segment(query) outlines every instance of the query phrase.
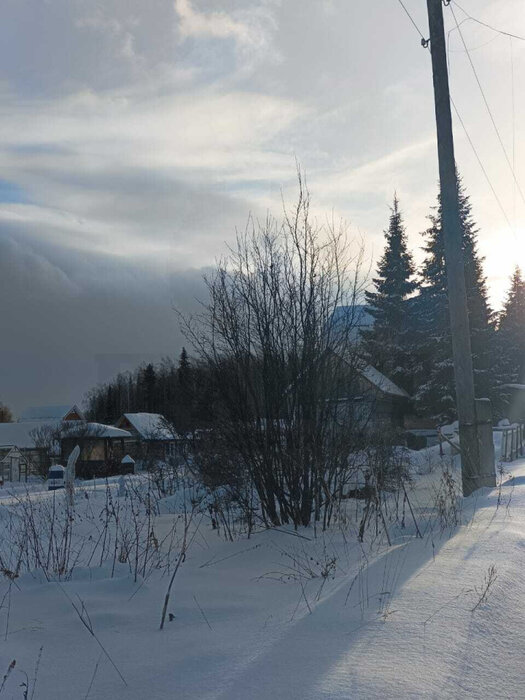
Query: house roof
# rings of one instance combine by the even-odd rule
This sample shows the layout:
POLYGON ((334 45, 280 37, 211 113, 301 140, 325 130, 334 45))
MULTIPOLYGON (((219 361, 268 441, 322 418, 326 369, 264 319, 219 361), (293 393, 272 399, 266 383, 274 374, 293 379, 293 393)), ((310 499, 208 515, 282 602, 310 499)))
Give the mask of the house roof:
POLYGON ((63 423, 60 421, 39 421, 31 422, 30 421, 17 423, 0 423, 0 448, 7 446, 15 446, 21 449, 36 449, 35 441, 31 432, 44 426, 49 426, 59 428, 61 424, 63 428, 62 437, 74 437, 131 438, 131 433, 127 431, 111 426, 98 423, 87 423, 83 421, 70 421, 63 423))
POLYGON ((360 370, 360 374, 371 384, 385 394, 406 398, 410 398, 409 394, 403 389, 398 386, 391 380, 371 365, 367 365, 362 369, 360 370))
POLYGON ((23 459, 26 463, 26 459, 24 456, 16 446, 0 446, 0 462, 4 462, 11 458, 16 458, 23 459))
POLYGON ((121 425, 126 418, 141 437, 146 440, 171 440, 176 437, 173 432, 169 429, 166 419, 160 414, 152 413, 141 412, 137 413, 125 413, 117 422, 117 426, 121 425))
POLYGON ((94 422, 75 421, 71 421, 63 425, 63 431, 62 436, 67 438, 71 437, 114 438, 128 438, 132 437, 131 432, 112 426, 94 422))
POLYGON ((75 413, 82 419, 85 418, 76 404, 73 405, 69 404, 67 405, 30 406, 23 410, 19 418, 19 422, 29 422, 44 421, 48 422, 53 421, 60 421, 65 419, 68 414, 75 413))

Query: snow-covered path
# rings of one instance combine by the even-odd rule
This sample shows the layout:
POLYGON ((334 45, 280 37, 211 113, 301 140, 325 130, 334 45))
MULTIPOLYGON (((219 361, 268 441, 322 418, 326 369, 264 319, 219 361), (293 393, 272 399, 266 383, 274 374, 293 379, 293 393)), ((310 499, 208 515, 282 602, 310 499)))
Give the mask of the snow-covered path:
MULTIPOLYGON (((280 532, 262 532, 247 540, 224 542, 208 529, 196 539, 175 583, 170 610, 175 616, 162 633, 157 630, 166 578, 135 585, 123 566, 118 577, 110 580, 105 569, 78 570, 74 580, 62 586, 71 597, 77 594, 85 603, 97 634, 128 683, 123 684, 56 584, 33 582, 24 577, 12 591, 9 632, 5 641, 6 611, 0 608, 0 673, 13 658, 30 676, 41 645, 43 649, 35 698, 59 700, 84 697, 95 673, 88 699, 120 698, 157 700, 163 698, 210 700, 278 700, 380 698, 517 698, 525 697, 525 471, 525 462, 512 464, 513 480, 464 501, 461 527, 452 534, 427 530, 422 540, 397 534, 394 546, 365 555, 351 535, 345 542, 338 531, 315 541, 280 532), (322 577, 282 582, 293 557, 317 573, 335 557, 335 576, 324 583, 322 577), (495 566, 497 577, 484 601, 472 612, 480 598, 490 566, 495 566)), ((423 477, 411 498, 423 508, 426 484, 423 477)), ((14 684, 8 697, 18 697, 14 684)))
POLYGON ((301 698, 307 699, 390 698, 525 698, 525 578, 522 571, 525 561, 525 466, 515 467, 516 477, 501 488, 501 506, 497 509, 498 491, 486 492, 465 502, 464 526, 450 539, 429 536, 389 550, 370 565, 348 595, 350 581, 344 580, 308 614, 290 625, 270 648, 257 654, 227 686, 206 696, 223 700, 301 698), (484 589, 484 583, 490 566, 495 566, 497 578, 489 590, 486 601, 472 612, 484 589))

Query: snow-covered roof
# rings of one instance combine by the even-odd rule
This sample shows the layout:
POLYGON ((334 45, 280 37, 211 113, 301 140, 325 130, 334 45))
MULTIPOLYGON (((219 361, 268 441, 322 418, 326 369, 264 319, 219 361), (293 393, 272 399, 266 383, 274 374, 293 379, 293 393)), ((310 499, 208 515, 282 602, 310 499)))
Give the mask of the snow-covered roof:
POLYGON ((20 458, 26 461, 26 459, 18 447, 14 446, 0 446, 0 462, 6 462, 12 458, 20 458))
POLYGON ((132 438, 131 432, 112 426, 93 422, 75 421, 71 421, 63 424, 62 437, 74 437, 113 438, 132 438))
POLYGON ((60 421, 66 418, 67 415, 71 413, 76 413, 83 420, 83 415, 79 408, 75 405, 67 404, 69 405, 30 406, 23 410, 19 418, 19 422, 54 421, 60 421))
POLYGON ((28 422, 10 423, 0 423, 0 447, 7 446, 16 446, 21 449, 35 449, 36 445, 32 432, 47 425, 58 429, 62 425, 62 437, 76 437, 127 438, 132 437, 130 432, 111 426, 98 423, 87 423, 83 421, 68 421, 63 423, 60 421, 40 421, 28 422))
POLYGON ((117 422, 117 426, 125 423, 125 418, 144 440, 172 440, 175 436, 169 427, 165 418, 161 414, 142 412, 137 413, 125 413, 117 422))
POLYGON ((121 461, 122 464, 135 464, 135 460, 128 454, 124 456, 121 461))
POLYGON ((371 365, 366 365, 360 372, 362 376, 374 386, 384 393, 405 398, 410 398, 409 394, 403 389, 398 386, 391 380, 371 365))

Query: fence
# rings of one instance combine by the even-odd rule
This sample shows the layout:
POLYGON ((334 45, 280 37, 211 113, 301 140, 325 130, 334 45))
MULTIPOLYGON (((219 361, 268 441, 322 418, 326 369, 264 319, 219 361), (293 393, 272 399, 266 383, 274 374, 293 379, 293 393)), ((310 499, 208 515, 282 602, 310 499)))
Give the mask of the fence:
POLYGON ((504 426, 500 428, 502 433, 501 452, 500 460, 504 462, 510 462, 525 454, 525 424, 521 423, 515 423, 508 426, 504 426))

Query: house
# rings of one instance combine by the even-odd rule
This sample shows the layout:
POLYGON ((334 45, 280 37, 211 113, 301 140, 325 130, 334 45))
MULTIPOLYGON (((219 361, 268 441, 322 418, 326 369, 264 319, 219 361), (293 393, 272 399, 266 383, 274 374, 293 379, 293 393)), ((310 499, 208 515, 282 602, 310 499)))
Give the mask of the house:
POLYGON ((405 415, 409 412, 411 399, 408 393, 374 367, 368 364, 358 371, 358 382, 362 391, 362 398, 354 397, 354 401, 358 402, 362 405, 368 405, 372 422, 376 426, 381 426, 393 428, 403 428, 405 415))
POLYGON ((64 465, 77 444, 80 448, 80 454, 76 464, 76 477, 87 479, 97 477, 104 477, 121 473, 123 468, 128 469, 127 465, 122 466, 122 460, 127 452, 127 445, 132 438, 130 432, 112 426, 94 422, 78 421, 73 421, 60 424, 60 460, 64 465))
POLYGON ((70 453, 77 443, 81 448, 81 454, 77 466, 77 476, 82 477, 91 477, 96 474, 121 473, 120 461, 125 454, 124 441, 133 438, 129 432, 105 425, 87 422, 82 412, 77 405, 29 407, 22 412, 18 423, 0 423, 0 464, 4 459, 4 479, 16 480, 25 479, 31 474, 39 474, 45 476, 51 464, 60 461, 65 464, 70 453))
POLYGON ((371 430, 396 430, 403 429, 405 416, 409 413, 411 401, 409 394, 374 367, 368 364, 359 365, 353 369, 351 382, 343 387, 329 400, 337 405, 336 415, 342 418, 348 419, 363 432, 367 432, 371 430))
POLYGON ((133 439, 128 444, 128 452, 137 460, 143 463, 152 460, 166 461, 180 457, 182 453, 183 438, 174 432, 162 414, 140 412, 138 413, 124 413, 114 425, 118 428, 128 431, 133 439))
POLYGON ((6 481, 26 481, 31 469, 31 464, 21 450, 15 446, 8 446, 4 447, 0 447, 0 483, 2 484, 6 481))
POLYGON ((17 477, 13 480, 26 479, 29 474, 45 474, 49 465, 49 451, 51 444, 44 446, 39 440, 39 436, 43 434, 48 424, 41 422, 28 422, 14 423, 0 423, 0 450, 6 457, 8 450, 15 449, 23 456, 24 466, 23 470, 11 472, 17 477))
MULTIPOLYGON (((353 420, 366 425, 366 429, 387 428, 397 430, 405 428, 405 418, 411 415, 412 403, 410 395, 371 364, 357 362, 355 369, 356 379, 339 395, 338 400, 343 402, 347 409, 351 410, 353 420)), ((332 327, 336 332, 340 328, 348 334, 347 338, 354 346, 359 357, 362 331, 371 329, 374 324, 374 318, 367 306, 356 304, 349 306, 336 307, 332 317, 332 327)))

